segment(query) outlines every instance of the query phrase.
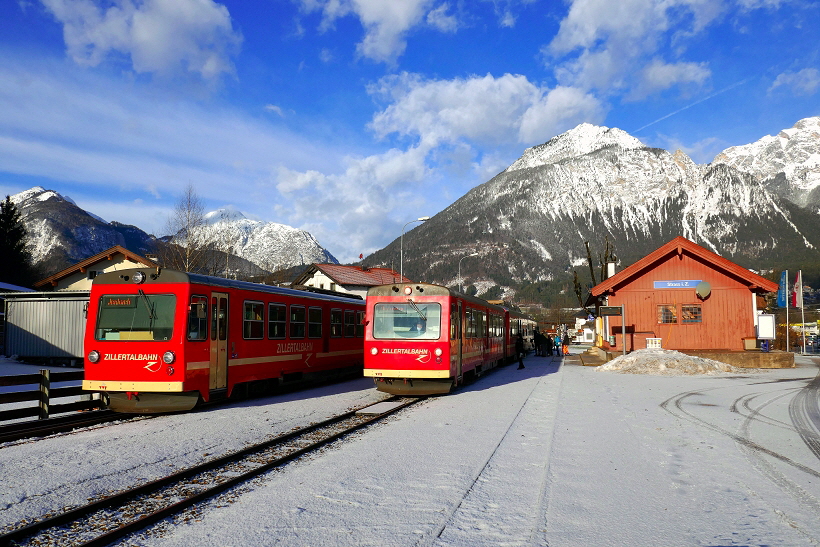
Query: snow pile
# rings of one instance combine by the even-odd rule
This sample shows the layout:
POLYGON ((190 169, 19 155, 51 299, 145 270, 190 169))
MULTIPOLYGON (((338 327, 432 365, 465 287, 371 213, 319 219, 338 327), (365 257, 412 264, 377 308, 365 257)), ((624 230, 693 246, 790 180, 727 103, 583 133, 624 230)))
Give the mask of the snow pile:
POLYGON ((616 358, 604 365, 597 367, 597 370, 610 371, 633 374, 682 375, 713 375, 723 373, 748 373, 750 369, 742 369, 714 360, 691 356, 674 350, 652 349, 639 349, 627 355, 616 358))

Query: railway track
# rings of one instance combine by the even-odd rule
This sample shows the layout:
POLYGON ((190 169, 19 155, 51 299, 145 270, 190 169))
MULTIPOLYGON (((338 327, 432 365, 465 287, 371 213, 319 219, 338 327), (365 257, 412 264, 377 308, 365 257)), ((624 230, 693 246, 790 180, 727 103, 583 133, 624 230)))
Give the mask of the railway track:
POLYGON ((66 416, 37 421, 21 422, 0 426, 0 443, 11 442, 34 437, 38 437, 71 431, 78 428, 87 427, 113 421, 127 419, 131 417, 115 413, 109 410, 94 410, 85 412, 81 412, 66 416))
POLYGON ((295 430, 283 435, 175 473, 171 475, 38 521, 0 535, 0 546, 21 546, 38 545, 84 547, 107 545, 169 517, 179 514, 191 507, 273 469, 280 467, 416 403, 425 398, 393 397, 377 404, 390 403, 384 411, 367 412, 365 407, 295 430))

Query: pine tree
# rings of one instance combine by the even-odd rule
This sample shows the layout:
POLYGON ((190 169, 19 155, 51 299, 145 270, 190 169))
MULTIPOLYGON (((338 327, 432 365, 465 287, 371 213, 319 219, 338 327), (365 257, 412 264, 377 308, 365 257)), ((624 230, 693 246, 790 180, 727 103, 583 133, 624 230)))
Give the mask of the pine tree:
POLYGON ((26 248, 27 231, 23 223, 20 212, 7 195, 4 201, 0 202, 0 281, 21 286, 31 286, 34 282, 35 272, 33 267, 31 254, 26 248))

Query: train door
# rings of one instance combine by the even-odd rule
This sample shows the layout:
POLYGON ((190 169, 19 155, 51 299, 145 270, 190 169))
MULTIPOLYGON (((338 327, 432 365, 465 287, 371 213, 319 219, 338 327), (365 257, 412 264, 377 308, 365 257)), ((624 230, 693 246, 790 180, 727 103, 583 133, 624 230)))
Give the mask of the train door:
POLYGON ((451 324, 451 338, 455 345, 453 349, 456 356, 455 373, 456 382, 460 381, 462 374, 463 336, 462 323, 462 302, 452 303, 450 316, 451 324))
POLYGON ((228 343, 227 335, 228 327, 228 294, 212 292, 211 297, 212 316, 210 350, 210 389, 221 389, 227 387, 228 355, 227 351, 228 343))

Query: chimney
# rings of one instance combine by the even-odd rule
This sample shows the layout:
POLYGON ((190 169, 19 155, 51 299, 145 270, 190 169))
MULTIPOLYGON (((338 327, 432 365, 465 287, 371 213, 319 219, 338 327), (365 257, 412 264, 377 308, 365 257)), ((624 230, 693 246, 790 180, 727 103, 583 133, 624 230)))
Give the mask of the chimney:
POLYGON ((616 263, 614 262, 608 262, 607 265, 607 278, 613 277, 615 274, 615 269, 616 263))

